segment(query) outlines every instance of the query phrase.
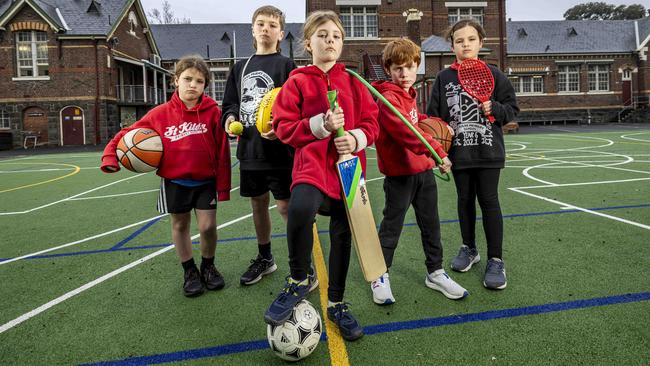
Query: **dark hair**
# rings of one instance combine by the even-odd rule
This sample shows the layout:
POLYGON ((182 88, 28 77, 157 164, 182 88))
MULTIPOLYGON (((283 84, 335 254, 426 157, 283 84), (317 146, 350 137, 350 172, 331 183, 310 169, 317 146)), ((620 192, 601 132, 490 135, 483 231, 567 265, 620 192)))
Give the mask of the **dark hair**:
POLYGON ((386 70, 389 70, 392 64, 400 65, 412 62, 419 66, 421 59, 420 52, 421 48, 412 41, 403 37, 402 39, 391 41, 385 47, 382 55, 383 65, 386 70))
POLYGON ((468 26, 475 28, 478 34, 480 42, 486 38, 486 33, 484 29, 481 24, 476 21, 472 19, 463 19, 458 21, 446 30, 444 36, 445 39, 453 44, 453 38, 454 32, 458 31, 458 30, 468 26))
MULTIPOLYGON (((254 11, 252 18, 252 27, 254 27, 256 19, 259 15, 265 15, 278 18, 279 20, 281 32, 285 29, 285 14, 281 10, 276 7, 270 5, 266 5, 259 8, 254 11)), ((257 51, 257 41, 253 36, 253 46, 257 51)), ((276 45, 276 49, 278 52, 281 51, 280 44, 279 40, 276 45)))
POLYGON ((174 74, 176 78, 180 78, 180 75, 186 70, 192 68, 196 69, 203 74, 205 81, 205 86, 209 85, 210 79, 210 72, 207 64, 200 55, 196 54, 184 56, 178 60, 175 67, 174 74))

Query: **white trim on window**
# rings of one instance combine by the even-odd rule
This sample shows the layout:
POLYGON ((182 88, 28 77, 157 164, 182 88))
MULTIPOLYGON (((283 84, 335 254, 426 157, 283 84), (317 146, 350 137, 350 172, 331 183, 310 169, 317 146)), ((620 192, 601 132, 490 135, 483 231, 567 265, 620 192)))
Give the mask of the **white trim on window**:
POLYGON ((12 81, 37 81, 50 80, 50 76, 40 76, 36 77, 12 77, 12 81))
POLYGON ((336 5, 339 6, 362 6, 366 5, 377 6, 381 5, 381 0, 336 0, 336 5))
POLYGON ((487 7, 488 3, 487 1, 482 1, 477 2, 445 2, 445 7, 449 8, 466 7, 487 7))

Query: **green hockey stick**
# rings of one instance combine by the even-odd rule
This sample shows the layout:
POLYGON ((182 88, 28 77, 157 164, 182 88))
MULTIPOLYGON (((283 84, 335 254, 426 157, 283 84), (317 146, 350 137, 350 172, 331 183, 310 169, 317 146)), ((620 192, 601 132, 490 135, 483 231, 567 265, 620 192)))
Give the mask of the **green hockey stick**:
MULTIPOLYGON (((370 92, 384 104, 406 125, 427 148, 432 154, 438 165, 443 165, 442 159, 438 155, 432 147, 420 133, 415 128, 412 124, 408 122, 402 114, 380 93, 362 77, 358 74, 351 70, 346 68, 346 71, 352 75, 365 85, 370 92)), ((444 173, 444 176, 434 172, 437 177, 445 181, 450 181, 449 173, 444 173)))

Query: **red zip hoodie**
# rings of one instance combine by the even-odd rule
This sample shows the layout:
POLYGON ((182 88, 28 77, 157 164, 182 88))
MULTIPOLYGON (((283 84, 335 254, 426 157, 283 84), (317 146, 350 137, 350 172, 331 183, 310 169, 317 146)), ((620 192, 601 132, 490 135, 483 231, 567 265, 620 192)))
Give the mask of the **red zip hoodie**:
MULTIPOLYGON (((433 168, 436 164, 430 152, 426 147, 404 123, 385 105, 381 101, 377 101, 379 108, 379 117, 380 133, 376 142, 378 165, 380 172, 387 176, 393 176, 414 175, 433 168)), ((447 156, 441 144, 419 128, 418 122, 428 117, 424 114, 418 113, 416 98, 416 91, 411 87, 408 94, 404 89, 390 81, 379 81, 372 84, 418 131, 434 149, 441 159, 447 156)))
POLYGON ((108 173, 112 172, 108 167, 119 169, 116 152, 117 144, 124 134, 136 128, 147 128, 155 130, 160 136, 163 144, 163 156, 156 174, 163 178, 170 179, 216 180, 219 201, 229 200, 231 185, 231 175, 230 150, 227 136, 220 123, 221 112, 214 100, 203 94, 200 103, 188 110, 175 91, 171 100, 150 110, 144 117, 132 125, 119 131, 107 145, 102 156, 101 170, 108 173))
POLYGON ((329 107, 327 90, 338 90, 338 102, 345 116, 345 129, 353 135, 357 141, 357 148, 353 154, 359 156, 364 173, 366 164, 364 148, 374 143, 378 133, 377 117, 378 109, 372 97, 363 84, 346 72, 343 64, 337 63, 326 73, 317 67, 312 65, 293 70, 276 99, 273 108, 274 130, 281 141, 295 148, 292 188, 298 184, 311 184, 333 199, 342 199, 340 184, 335 165, 339 157, 333 142, 336 134, 326 131, 323 126, 323 118, 329 107))

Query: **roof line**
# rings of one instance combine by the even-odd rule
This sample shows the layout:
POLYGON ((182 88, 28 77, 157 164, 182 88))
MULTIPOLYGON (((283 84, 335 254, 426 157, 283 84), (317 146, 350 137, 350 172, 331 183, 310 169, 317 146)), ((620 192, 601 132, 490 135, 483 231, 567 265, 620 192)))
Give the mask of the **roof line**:
POLYGON ((52 29, 57 33, 60 29, 60 25, 57 24, 56 21, 46 14, 38 5, 34 4, 32 0, 18 0, 9 7, 2 17, 0 17, 0 27, 4 27, 5 24, 26 4, 30 6, 39 16, 45 20, 52 29))
POLYGON ((57 8, 59 7, 55 8, 56 12, 62 23, 62 24, 66 30, 71 30, 62 15, 59 8, 57 8))

